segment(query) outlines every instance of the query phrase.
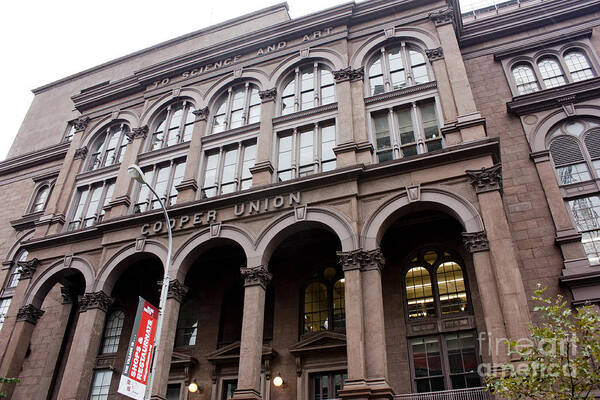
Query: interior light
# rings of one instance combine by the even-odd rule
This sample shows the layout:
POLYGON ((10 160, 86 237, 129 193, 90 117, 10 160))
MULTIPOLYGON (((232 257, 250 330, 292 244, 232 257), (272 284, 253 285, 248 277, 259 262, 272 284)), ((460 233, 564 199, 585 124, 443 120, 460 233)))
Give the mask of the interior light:
POLYGON ((198 383, 197 385, 195 378, 189 385, 188 387, 188 391, 192 393, 194 393, 198 391, 199 387, 198 383))
POLYGON ((273 381, 274 386, 276 387, 280 387, 283 385, 284 381, 279 372, 274 378, 273 381))

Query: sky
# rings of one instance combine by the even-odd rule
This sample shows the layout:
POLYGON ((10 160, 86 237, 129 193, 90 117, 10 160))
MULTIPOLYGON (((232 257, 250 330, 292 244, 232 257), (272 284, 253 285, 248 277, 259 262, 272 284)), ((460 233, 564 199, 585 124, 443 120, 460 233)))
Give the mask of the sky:
MULTIPOLYGON (((187 33, 279 3, 284 0, 223 0, 217 1, 209 0, 169 2, 162 0, 113 0, 91 1, 82 0, 24 1, 4 1, 0 18, 0 52, 3 56, 0 62, 0 77, 2 81, 0 101, 0 113, 3 128, 0 132, 0 161, 5 158, 33 98, 32 89, 105 62, 187 33)), ((290 17, 295 18, 346 2, 349 0, 288 0, 290 17)), ((460 0, 464 11, 491 4, 495 0, 460 0)))

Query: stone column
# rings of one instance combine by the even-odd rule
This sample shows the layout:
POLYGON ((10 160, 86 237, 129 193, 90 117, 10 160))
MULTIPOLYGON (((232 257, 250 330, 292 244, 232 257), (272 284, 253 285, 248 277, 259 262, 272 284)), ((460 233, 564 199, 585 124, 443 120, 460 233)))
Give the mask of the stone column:
POLYGON ((342 267, 344 272, 345 286, 345 307, 346 329, 347 356, 348 378, 344 385, 344 391, 349 392, 362 391, 366 388, 365 345, 364 322, 362 294, 363 292, 361 274, 361 257, 362 249, 348 252, 337 252, 338 262, 342 267))
POLYGON ((353 114, 353 103, 350 79, 354 72, 350 67, 348 67, 337 71, 333 71, 333 75, 335 82, 335 88, 338 106, 338 114, 336 130, 337 134, 335 151, 338 167, 356 164, 356 144, 354 139, 353 114))
MULTIPOLYGON (((5 360, 5 359, 13 357, 9 352, 9 342, 18 338, 13 331, 15 328, 18 317, 19 306, 25 302, 25 295, 32 278, 39 264, 38 258, 27 261, 17 261, 17 265, 21 268, 21 271, 18 284, 15 290, 6 316, 0 332, 0 351, 2 351, 0 361, 0 372, 5 360)), ((41 301, 40 304, 35 304, 36 307, 41 305, 41 301)), ((8 376, 6 375, 0 375, 1 376, 8 376)))
POLYGON ((491 259, 498 288, 500 301, 508 335, 513 340, 529 337, 528 325, 530 320, 527 298, 525 291, 516 253, 500 193, 501 187, 501 164, 479 170, 466 171, 476 191, 489 242, 491 259))
POLYGON ((250 170, 253 176, 252 185, 256 186, 268 184, 272 183, 272 177, 274 170, 271 160, 273 151, 273 143, 274 133, 272 120, 275 116, 275 108, 277 93, 276 88, 272 88, 264 91, 258 92, 262 103, 261 107, 260 128, 257 146, 257 153, 255 165, 250 170))
POLYGON ((74 336, 57 397, 62 400, 75 400, 87 398, 93 374, 93 368, 100 347, 106 314, 111 303, 111 298, 102 291, 91 293, 86 293, 80 303, 80 313, 78 318, 74 336))
MULTIPOLYGON (((447 68, 444 58, 443 48, 441 47, 434 49, 427 49, 425 52, 433 69, 438 88, 438 93, 440 97, 441 106, 443 114, 444 126, 455 123, 457 118, 457 112, 451 85, 448 75, 447 68)), ((452 145, 460 142, 460 135, 446 135, 446 143, 452 145)))
POLYGON ((47 235, 61 232, 66 219, 67 208, 73 192, 74 184, 76 175, 81 171, 81 166, 85 160, 88 150, 86 146, 81 146, 84 132, 90 120, 88 117, 81 117, 74 121, 75 132, 59 173, 47 203, 44 215, 40 219, 36 227, 35 238, 43 237, 47 235))
POLYGON ((186 160, 186 165, 184 173, 184 177, 180 184, 175 187, 178 192, 177 202, 181 203, 193 201, 197 198, 198 182, 198 176, 200 168, 200 164, 202 153, 202 137, 206 131, 209 112, 208 108, 206 107, 192 112, 196 115, 195 123, 189 148, 186 160))
MULTIPOLYGON (((0 369, 0 376, 7 377, 18 377, 22 367, 30 342, 33 331, 38 319, 42 316, 43 311, 32 305, 32 303, 20 308, 17 315, 15 324, 11 339, 8 345, 2 365, 0 369)), ((10 399, 14 388, 15 384, 0 384, 0 392, 6 393, 10 399)))
POLYGON ((507 348, 503 339, 507 338, 504 322, 505 318, 503 315, 498 294, 497 285, 490 257, 489 244, 485 231, 472 233, 462 233, 463 240, 466 250, 472 254, 475 273, 487 331, 484 336, 480 334, 484 342, 487 342, 487 349, 482 347, 480 350, 481 355, 487 353, 494 364, 503 363, 508 362, 507 352, 507 348))
POLYGON ((445 60, 445 64, 454 101, 457 111, 457 124, 460 128, 462 141, 467 141, 481 138, 486 136, 481 116, 477 110, 464 63, 462 57, 453 25, 454 19, 454 12, 452 8, 441 11, 432 13, 428 16, 435 24, 442 47, 445 60))
POLYGON ((126 134, 130 142, 126 147, 123 159, 120 165, 111 201, 106 208, 106 214, 104 219, 114 218, 128 214, 131 203, 131 190, 133 186, 133 180, 128 172, 129 165, 136 163, 138 155, 143 148, 148 132, 148 126, 147 125, 133 129, 126 134))
POLYGON ((266 287, 272 276, 263 265, 252 268, 241 268, 240 272, 245 282, 244 304, 241 339, 237 389, 234 394, 233 399, 261 399, 260 384, 262 353, 265 299, 266 287))
POLYGON ((152 391, 152 399, 162 399, 166 398, 166 393, 173 349, 175 341, 180 306, 187 292, 187 288, 178 280, 170 280, 167 300, 164 314, 163 327, 161 338, 161 342, 155 355, 154 361, 156 365, 152 391))
POLYGON ((565 268, 573 268, 581 272, 589 266, 589 262, 586 256, 581 240, 581 235, 574 225, 568 211, 558 185, 554 168, 550 160, 549 151, 545 150, 537 153, 532 153, 531 156, 535 164, 547 201, 556 231, 556 242, 560 246, 563 256, 565 268))

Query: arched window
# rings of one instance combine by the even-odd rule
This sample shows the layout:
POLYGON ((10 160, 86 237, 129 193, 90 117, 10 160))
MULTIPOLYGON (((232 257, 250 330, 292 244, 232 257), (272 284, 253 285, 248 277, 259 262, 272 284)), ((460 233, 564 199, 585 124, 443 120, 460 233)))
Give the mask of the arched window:
POLYGON ((191 140, 195 116, 193 113, 195 110, 194 106, 190 101, 184 100, 172 103, 163 110, 157 117, 152 126, 152 135, 151 150, 155 150, 191 140))
POLYGON ((564 54, 563 58, 568 69, 571 77, 574 82, 580 81, 594 77, 594 73, 588 61, 586 55, 582 51, 576 50, 569 50, 564 54))
POLYGON ((93 170, 115 164, 121 162, 124 155, 125 148, 129 142, 126 134, 130 131, 129 126, 122 122, 110 125, 98 134, 90 149, 90 159, 88 165, 88 170, 93 170))
POLYGON ((319 63, 315 63, 296 68, 287 79, 281 94, 281 115, 285 115, 323 105, 329 104, 335 102, 335 96, 334 81, 332 73, 323 65, 319 63))
POLYGON ((258 87, 250 83, 243 84, 230 87, 219 99, 214 107, 212 133, 216 133, 240 127, 246 125, 256 123, 260 121, 260 114, 261 102, 258 87))
POLYGON ((49 184, 45 184, 40 187, 37 190, 30 208, 29 212, 34 213, 43 211, 45 207, 51 188, 49 184))
POLYGON ((555 165, 559 185, 566 185, 574 183, 586 181, 591 179, 583 154, 580 149, 579 144, 576 138, 567 136, 559 136, 550 144, 550 152, 555 165))
POLYGON ((323 272, 323 278, 309 283, 304 289, 303 310, 303 334, 308 334, 328 330, 345 331, 345 281, 333 267, 327 267, 323 272))
POLYGON ((518 64, 512 68, 512 72, 518 92, 521 95, 535 92, 539 91, 539 86, 532 68, 529 64, 518 64))
POLYGON ((467 311, 467 295, 463 270, 457 258, 446 251, 436 250, 421 251, 411 259, 405 278, 405 287, 408 318, 436 317, 454 313, 467 311))
POLYGON ((370 95, 375 95, 409 86, 425 83, 431 80, 430 74, 428 70, 427 63, 422 51, 413 45, 402 42, 400 46, 387 46, 382 48, 371 60, 367 67, 369 81, 370 95))
POLYGON ((566 83, 563 73, 559 64, 557 60, 553 57, 544 57, 538 61, 538 68, 542 76, 543 81, 545 88, 550 88, 560 86, 566 83))
POLYGON ((22 250, 15 259, 15 261, 12 266, 11 270, 5 285, 5 288, 8 289, 16 288, 18 284, 20 277, 21 268, 19 263, 26 261, 28 256, 28 250, 22 250))
POLYGON ((124 312, 120 310, 116 310, 111 313, 107 319, 103 335, 102 345, 100 354, 116 353, 118 349, 119 343, 124 321, 125 316, 124 312))

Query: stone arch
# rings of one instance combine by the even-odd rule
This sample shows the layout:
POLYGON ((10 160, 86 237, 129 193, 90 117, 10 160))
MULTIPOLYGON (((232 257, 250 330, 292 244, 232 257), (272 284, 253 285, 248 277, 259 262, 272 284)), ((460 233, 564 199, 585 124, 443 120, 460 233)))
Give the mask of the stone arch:
POLYGON ((357 239, 350 222, 338 213, 329 209, 313 207, 307 207, 305 213, 305 219, 298 221, 296 218, 296 210, 288 213, 276 219, 261 232, 256 243, 256 249, 255 254, 257 258, 253 260, 253 265, 268 265, 271 256, 274 250, 285 238, 300 228, 309 225, 323 227, 337 235, 340 241, 342 249, 341 250, 345 252, 357 249, 357 239))
POLYGON ((82 139, 81 146, 86 146, 89 148, 91 144, 96 137, 98 132, 105 128, 109 125, 118 121, 123 121, 128 124, 130 129, 133 129, 139 126, 139 116, 131 111, 119 111, 115 119, 112 114, 107 115, 95 123, 82 139))
POLYGON ((295 66, 313 61, 321 62, 333 71, 343 69, 346 65, 344 57, 339 53, 331 49, 309 49, 309 55, 303 58, 297 53, 288 57, 276 66, 271 75, 271 80, 276 88, 280 88, 291 69, 295 66))
POLYGON ((529 135, 528 139, 530 146, 532 152, 536 152, 546 150, 546 137, 549 131, 558 123, 568 118, 583 118, 587 117, 596 118, 600 118, 600 106, 589 104, 578 104, 574 106, 574 115, 567 115, 563 109, 558 109, 552 112, 540 120, 536 126, 529 135))
POLYGON ((67 267, 64 259, 56 262, 41 272, 33 281, 29 286, 24 297, 24 305, 31 304, 40 309, 47 294, 52 288, 68 271, 77 271, 82 274, 85 281, 85 292, 92 291, 95 280, 95 273, 90 263, 85 259, 78 256, 72 257, 67 267))
MULTIPOLYGON (((418 44, 423 47, 423 51, 426 49, 434 49, 442 46, 436 36, 430 32, 424 29, 413 27, 395 27, 393 38, 400 39, 404 39, 418 44)), ((374 50, 382 45, 388 39, 383 32, 379 34, 375 35, 361 45, 350 58, 350 66, 354 69, 360 68, 366 65, 374 50)))
POLYGON ((25 232, 11 247, 5 258, 5 262, 12 262, 19 252, 20 252, 22 243, 23 242, 29 239, 34 235, 35 229, 31 229, 31 230, 25 232))
POLYGON ((151 129, 150 124, 167 105, 177 100, 185 100, 190 99, 196 109, 202 108, 204 95, 201 91, 195 88, 182 88, 177 95, 172 91, 161 96, 155 100, 145 109, 140 118, 140 126, 148 125, 151 129))
POLYGON ((217 235, 212 236, 210 227, 190 235, 186 241, 174 252, 172 265, 169 274, 171 279, 177 279, 183 282, 195 258, 202 252, 222 243, 232 242, 240 246, 244 252, 249 266, 256 266, 249 263, 249 260, 257 258, 254 251, 254 240, 250 233, 239 227, 231 225, 222 225, 217 235))
POLYGON ((245 70, 243 69, 241 74, 238 78, 232 73, 225 76, 213 83, 213 85, 205 92, 204 101, 212 112, 216 102, 227 88, 232 85, 247 82, 257 85, 259 90, 265 90, 269 86, 269 81, 265 73, 256 69, 251 69, 245 70))
POLYGON ((387 229, 402 213, 402 209, 409 204, 419 204, 431 206, 453 216, 464 227, 465 231, 470 233, 479 232, 484 230, 483 222, 476 208, 468 201, 457 194, 441 188, 421 188, 420 193, 420 199, 417 201, 409 202, 406 192, 399 195, 395 196, 388 200, 372 213, 366 221, 361 231, 360 242, 362 248, 366 250, 372 250, 378 248, 382 238, 387 229))
POLYGON ((117 250, 104 264, 100 270, 94 286, 93 292, 102 291, 108 295, 110 295, 116 282, 126 268, 129 261, 134 261, 134 260, 149 256, 157 258, 161 261, 163 268, 166 264, 167 254, 167 247, 158 241, 146 240, 142 250, 137 250, 135 242, 126 245, 117 250))

